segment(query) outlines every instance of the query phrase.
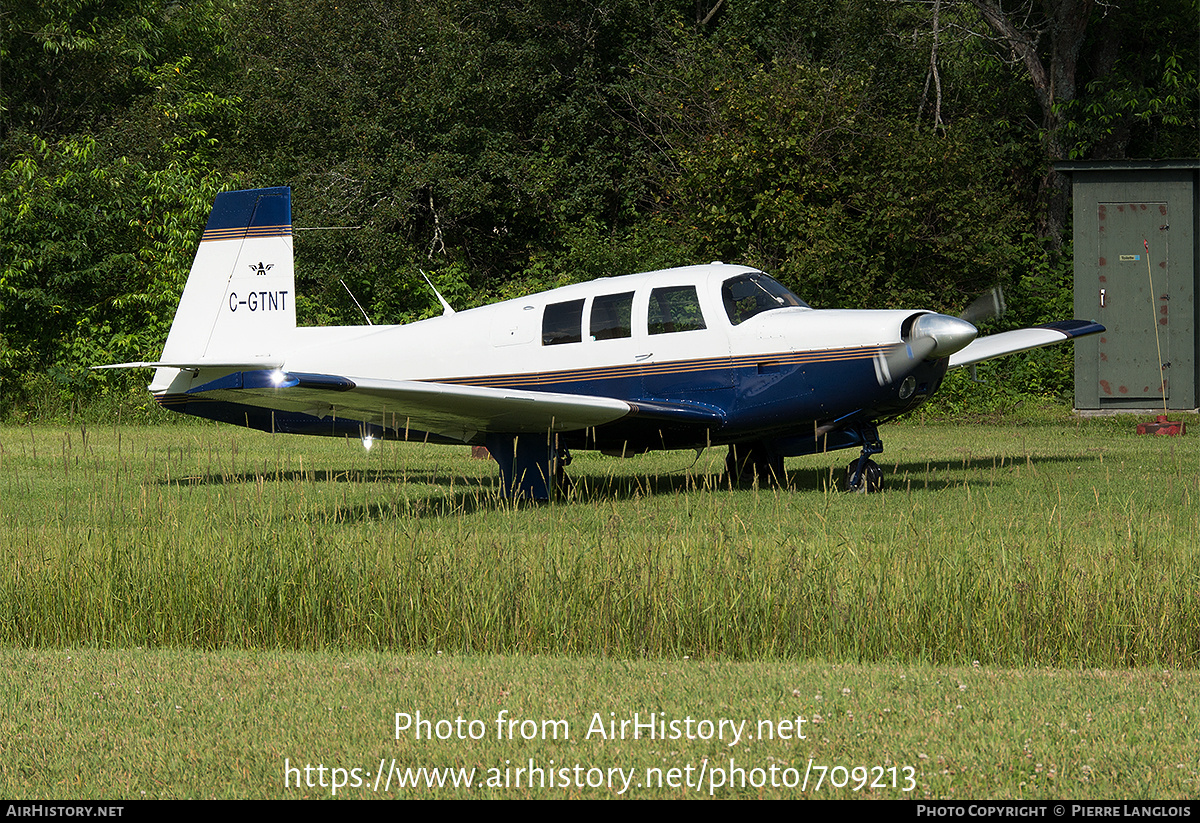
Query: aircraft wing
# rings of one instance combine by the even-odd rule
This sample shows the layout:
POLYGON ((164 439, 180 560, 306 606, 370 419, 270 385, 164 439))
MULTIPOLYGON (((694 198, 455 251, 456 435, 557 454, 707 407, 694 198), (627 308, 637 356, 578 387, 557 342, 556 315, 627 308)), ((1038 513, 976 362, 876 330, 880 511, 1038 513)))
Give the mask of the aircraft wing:
POLYGON ((950 356, 948 369, 954 369, 975 364, 987 360, 1031 349, 1057 344, 1072 339, 1105 331, 1105 327, 1092 321, 1072 320, 1056 322, 1034 327, 1015 330, 978 338, 964 348, 950 356))
POLYGON ((714 425, 725 421, 721 413, 701 404, 631 401, 599 396, 508 389, 425 381, 349 378, 333 375, 286 372, 275 370, 255 370, 232 373, 194 388, 178 399, 228 402, 325 418, 353 419, 399 429, 425 431, 467 442, 478 432, 522 433, 577 430, 602 425, 632 415, 657 420, 714 425))

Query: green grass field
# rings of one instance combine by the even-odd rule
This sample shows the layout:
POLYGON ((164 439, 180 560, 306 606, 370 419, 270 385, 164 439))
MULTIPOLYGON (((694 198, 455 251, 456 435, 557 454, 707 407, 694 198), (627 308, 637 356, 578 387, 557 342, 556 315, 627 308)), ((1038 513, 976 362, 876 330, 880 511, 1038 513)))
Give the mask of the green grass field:
MULTIPOLYGON (((495 467, 459 448, 286 437, 211 425, 0 427, 0 644, 6 649, 0 793, 13 797, 330 796, 330 786, 287 784, 284 760, 379 773, 379 765, 500 767, 530 760, 630 769, 705 769, 714 796, 1191 797, 1200 791, 1196 722, 1200 649, 1200 448, 1194 438, 1138 437, 1129 418, 1086 421, 1046 414, 1018 422, 971 424, 914 421, 885 427, 885 493, 861 497, 832 490, 852 452, 788 460, 789 489, 725 489, 721 482, 722 450, 620 459, 576 454, 571 495, 552 504, 515 506, 497 497, 495 467), (820 735, 786 741, 602 741, 580 737, 594 714, 749 721, 823 717, 820 735), (569 720, 571 740, 397 740, 391 732, 395 712, 490 722, 507 706, 515 717, 569 720), (717 767, 731 751, 782 785, 712 786, 717 767), (67 766, 82 750, 112 753, 81 772, 67 766), (838 767, 817 790, 811 764, 838 767), (910 791, 896 785, 900 767, 913 767, 910 791), (800 763, 810 779, 803 788, 789 781, 800 763)), ((514 787, 396 791, 404 796, 609 796, 612 787, 514 787)), ((629 786, 626 796, 693 796, 664 775, 662 788, 629 786)), ((346 784, 338 796, 383 795, 346 784)))

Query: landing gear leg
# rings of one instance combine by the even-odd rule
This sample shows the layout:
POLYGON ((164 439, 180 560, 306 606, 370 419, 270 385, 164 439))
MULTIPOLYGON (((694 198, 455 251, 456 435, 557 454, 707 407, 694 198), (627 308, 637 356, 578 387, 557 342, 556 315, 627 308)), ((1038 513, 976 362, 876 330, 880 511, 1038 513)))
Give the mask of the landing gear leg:
POLYGON ((561 446, 557 448, 554 463, 554 489, 558 494, 563 495, 569 492, 573 484, 571 480, 566 474, 565 469, 572 461, 572 457, 568 449, 561 446))
POLYGON ((551 439, 544 434, 526 434, 516 435, 491 433, 486 436, 485 445, 500 467, 501 497, 541 501, 549 500, 554 477, 555 449, 551 439))
POLYGON ((726 480, 731 486, 750 485, 757 481, 760 486, 782 486, 786 484, 786 476, 783 456, 766 443, 759 442, 750 444, 733 444, 729 446, 726 461, 726 480))
POLYGON ((870 459, 872 455, 883 453, 883 445, 879 437, 875 424, 866 424, 862 426, 863 444, 861 456, 849 464, 845 480, 845 490, 858 493, 873 493, 882 490, 882 471, 876 463, 870 459))

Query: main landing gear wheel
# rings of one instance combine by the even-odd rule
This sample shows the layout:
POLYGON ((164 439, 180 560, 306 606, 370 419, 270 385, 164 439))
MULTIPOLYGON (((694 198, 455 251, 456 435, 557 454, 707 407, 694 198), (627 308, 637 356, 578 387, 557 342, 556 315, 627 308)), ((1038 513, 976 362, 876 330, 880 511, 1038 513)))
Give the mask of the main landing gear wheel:
POLYGON ((724 482, 734 487, 750 486, 757 482, 762 487, 774 486, 783 487, 787 482, 783 456, 763 444, 734 444, 729 447, 725 463, 726 472, 724 482))
POLYGON ((864 461, 860 458, 851 462, 848 467, 845 482, 845 489, 850 492, 861 493, 872 493, 879 492, 882 488, 883 472, 873 460, 868 459, 864 461))

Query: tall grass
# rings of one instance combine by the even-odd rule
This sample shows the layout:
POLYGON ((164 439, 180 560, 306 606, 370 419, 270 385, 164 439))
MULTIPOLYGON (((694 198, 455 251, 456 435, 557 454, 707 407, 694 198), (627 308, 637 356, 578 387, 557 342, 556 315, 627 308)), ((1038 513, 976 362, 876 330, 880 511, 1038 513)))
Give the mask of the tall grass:
POLYGON ((239 648, 437 650, 483 653, 877 660, 1073 666, 1195 666, 1200 660, 1200 553, 1197 549, 1200 452, 1190 439, 1135 437, 1129 424, 1061 421, 1020 427, 912 423, 888 428, 884 494, 854 497, 832 489, 829 465, 844 466, 850 453, 788 460, 790 488, 728 490, 719 478, 722 454, 649 456, 628 461, 577 454, 568 498, 544 506, 515 505, 498 497, 494 463, 472 460, 467 449, 379 443, 368 453, 356 442, 275 436, 199 424, 158 428, 0 428, 0 644, 31 647, 71 645, 239 648))

